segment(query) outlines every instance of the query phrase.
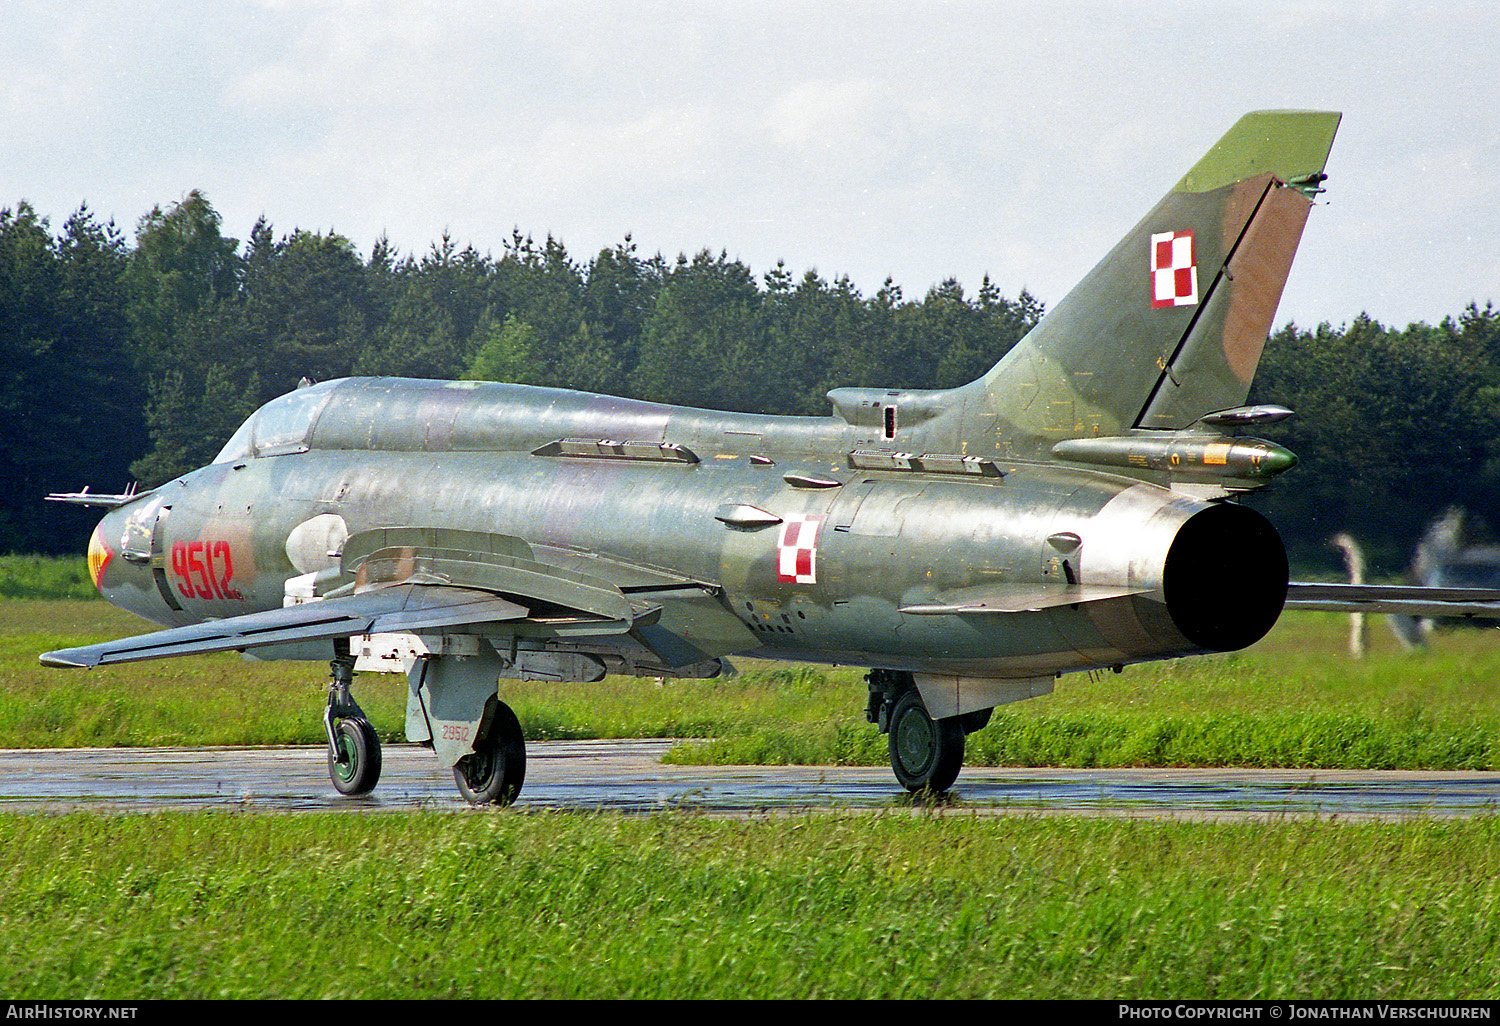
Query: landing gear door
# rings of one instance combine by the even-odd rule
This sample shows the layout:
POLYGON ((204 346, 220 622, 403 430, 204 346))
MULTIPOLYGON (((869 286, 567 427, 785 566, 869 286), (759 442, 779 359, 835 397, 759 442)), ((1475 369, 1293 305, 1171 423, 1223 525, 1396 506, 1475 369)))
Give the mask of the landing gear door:
POLYGON ((408 674, 409 692, 406 729, 408 740, 430 742, 441 765, 449 769, 475 750, 475 744, 483 737, 483 721, 489 699, 496 697, 499 675, 504 663, 486 644, 484 653, 473 657, 425 656, 416 660, 408 674))

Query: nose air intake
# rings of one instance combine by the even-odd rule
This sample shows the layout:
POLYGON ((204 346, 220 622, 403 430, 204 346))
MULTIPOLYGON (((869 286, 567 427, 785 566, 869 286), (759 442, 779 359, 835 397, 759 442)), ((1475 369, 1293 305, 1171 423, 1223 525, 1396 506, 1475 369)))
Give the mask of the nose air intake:
POLYGON ((1182 525, 1170 546, 1163 571, 1163 585, 1168 611, 1177 627, 1189 641, 1209 651, 1234 651, 1259 641, 1277 621, 1287 596, 1288 564, 1283 544, 1273 526, 1260 515, 1243 506, 1218 504, 1199 511, 1182 525))

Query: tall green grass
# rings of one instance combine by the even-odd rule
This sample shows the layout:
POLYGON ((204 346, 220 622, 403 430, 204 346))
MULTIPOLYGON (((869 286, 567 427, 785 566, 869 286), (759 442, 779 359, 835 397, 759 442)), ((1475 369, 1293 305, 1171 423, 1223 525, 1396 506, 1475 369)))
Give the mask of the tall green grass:
POLYGON ((97 600, 99 595, 89 575, 87 559, 83 557, 53 557, 22 555, 0 555, 0 599, 59 600, 97 600))
POLYGON ((1500 821, 1186 823, 922 814, 832 815, 750 821, 501 812, 459 814, 266 816, 223 813, 140 816, 0 816, 0 989, 10 998, 769 998, 1493 998, 1500 985, 1500 821))

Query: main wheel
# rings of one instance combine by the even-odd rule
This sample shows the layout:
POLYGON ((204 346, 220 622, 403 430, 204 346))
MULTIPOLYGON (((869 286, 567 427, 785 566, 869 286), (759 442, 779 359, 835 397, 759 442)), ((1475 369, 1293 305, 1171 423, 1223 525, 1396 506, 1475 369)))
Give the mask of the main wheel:
POLYGON ((363 718, 346 718, 339 721, 334 728, 338 755, 331 749, 328 754, 329 775, 336 789, 344 795, 359 795, 367 793, 375 787, 381 774, 382 762, 380 743, 374 728, 363 718))
POLYGON ((502 702, 497 702, 486 733, 477 744, 475 752, 462 758, 454 767, 453 774, 461 795, 471 804, 480 805, 490 804, 508 805, 515 801, 524 780, 526 765, 525 742, 518 720, 512 710, 502 702))
POLYGON ((933 721, 916 689, 910 689, 901 694, 894 704, 889 720, 889 749, 891 765, 899 782, 910 791, 939 793, 947 790, 955 781, 962 766, 965 744, 964 728, 958 717, 933 721))

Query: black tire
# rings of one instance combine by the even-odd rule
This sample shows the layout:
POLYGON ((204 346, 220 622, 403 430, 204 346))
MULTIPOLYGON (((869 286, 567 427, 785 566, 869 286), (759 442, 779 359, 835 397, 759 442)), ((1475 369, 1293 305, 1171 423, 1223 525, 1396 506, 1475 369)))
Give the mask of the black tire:
POLYGON ((497 702, 485 734, 476 745, 475 752, 463 758, 454 766, 453 773, 459 792, 469 803, 477 805, 509 805, 515 801, 524 781, 526 766, 525 741, 518 721, 512 710, 502 702, 497 702))
POLYGON ((960 717, 932 720, 917 690, 904 691, 895 702, 890 715, 889 746, 890 761, 896 778, 909 791, 939 793, 948 790, 955 781, 962 766, 965 744, 964 728, 960 717))
POLYGON ((382 768, 382 756, 378 736, 372 726, 363 718, 344 718, 335 725, 334 731, 338 749, 338 757, 331 749, 328 755, 329 776, 338 792, 347 795, 361 795, 370 792, 378 783, 382 768))

